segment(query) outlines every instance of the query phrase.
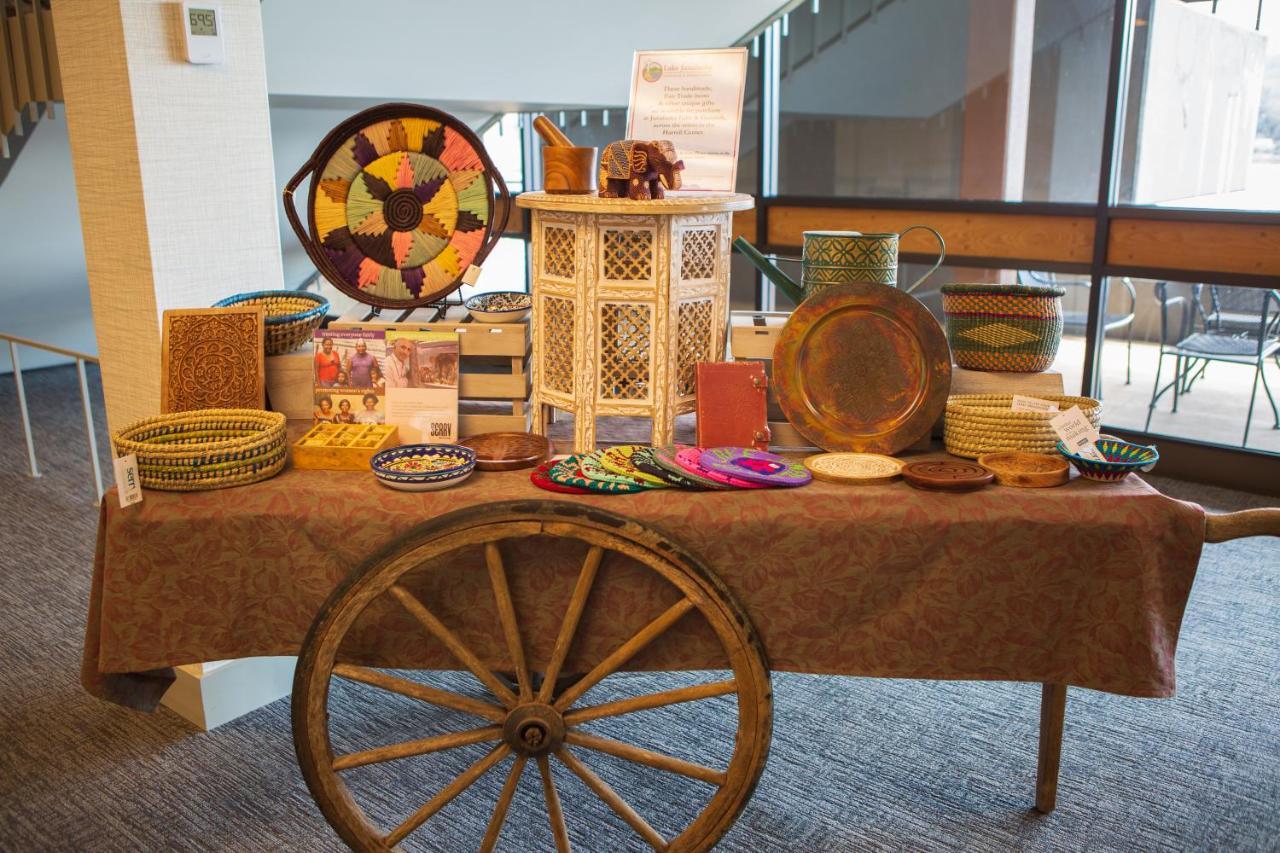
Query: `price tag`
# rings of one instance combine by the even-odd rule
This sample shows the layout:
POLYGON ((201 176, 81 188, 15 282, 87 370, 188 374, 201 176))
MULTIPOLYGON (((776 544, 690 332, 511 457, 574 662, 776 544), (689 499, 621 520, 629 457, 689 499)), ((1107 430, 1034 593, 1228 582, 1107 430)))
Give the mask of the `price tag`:
POLYGON ((1100 461, 1106 461, 1104 456, 1097 450, 1095 443, 1099 438, 1099 434, 1078 406, 1073 406, 1069 409, 1057 415, 1050 420, 1050 424, 1061 440, 1067 450, 1079 456, 1100 461))
POLYGON ((1056 402, 1034 397, 1022 395, 1013 395, 1012 399, 1011 410, 1015 412, 1036 412, 1045 413, 1058 412, 1059 408, 1056 402))
POLYGON ((464 273, 462 279, 463 284, 474 285, 478 282, 481 272, 481 267, 472 263, 464 273))
POLYGON ((141 490, 136 454, 129 454, 113 460, 114 471, 118 494, 121 507, 126 507, 140 502, 144 499, 141 490))

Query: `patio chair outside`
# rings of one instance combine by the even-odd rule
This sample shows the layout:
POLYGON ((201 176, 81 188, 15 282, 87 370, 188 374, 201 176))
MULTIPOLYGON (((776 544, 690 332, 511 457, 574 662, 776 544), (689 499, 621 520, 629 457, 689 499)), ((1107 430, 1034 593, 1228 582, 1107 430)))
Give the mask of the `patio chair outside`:
POLYGON ((1265 367, 1268 359, 1272 359, 1280 370, 1280 290, 1209 286, 1211 310, 1205 311, 1202 301, 1203 285, 1193 285, 1190 295, 1171 295, 1169 282, 1155 284, 1155 294, 1161 305, 1161 340, 1155 380, 1146 422, 1146 432, 1150 430, 1151 419, 1159 399, 1170 390, 1174 391, 1172 411, 1176 414, 1179 396, 1190 391, 1193 381, 1204 374, 1205 367, 1212 361, 1255 366, 1255 373, 1241 446, 1246 446, 1260 380, 1271 406, 1276 429, 1280 429, 1280 412, 1268 381, 1265 367), (1160 382, 1165 356, 1174 356, 1174 378, 1162 388, 1160 382), (1170 318, 1174 308, 1179 311, 1176 323, 1170 318))
MULTIPOLYGON (((1126 356, 1126 385, 1131 383, 1131 366, 1134 322, 1136 314, 1136 290, 1129 277, 1121 277, 1120 281, 1128 296, 1128 312, 1106 313, 1104 317, 1104 334, 1119 329, 1127 329, 1126 356)), ((1077 288, 1086 295, 1085 303, 1087 307, 1087 295, 1091 287, 1091 280, 1072 277, 1062 277, 1052 272, 1021 270, 1017 272, 1019 283, 1030 284, 1053 285, 1066 289, 1077 288)), ((1087 310, 1068 310, 1064 308, 1063 317, 1064 333, 1084 335, 1087 330, 1087 310)))

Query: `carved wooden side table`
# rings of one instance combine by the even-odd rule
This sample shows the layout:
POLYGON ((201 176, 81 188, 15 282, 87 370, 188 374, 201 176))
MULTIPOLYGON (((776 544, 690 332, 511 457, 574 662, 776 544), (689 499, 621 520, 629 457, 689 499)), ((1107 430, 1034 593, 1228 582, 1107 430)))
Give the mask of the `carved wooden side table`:
POLYGON ((595 419, 601 416, 639 416, 652 418, 652 442, 657 445, 672 443, 675 415, 695 409, 695 363, 723 358, 727 315, 732 211, 751 209, 752 196, 732 193, 680 193, 662 200, 642 201, 532 192, 519 195, 516 204, 532 210, 533 354, 533 431, 544 435, 548 407, 573 412, 575 453, 595 449, 595 419))

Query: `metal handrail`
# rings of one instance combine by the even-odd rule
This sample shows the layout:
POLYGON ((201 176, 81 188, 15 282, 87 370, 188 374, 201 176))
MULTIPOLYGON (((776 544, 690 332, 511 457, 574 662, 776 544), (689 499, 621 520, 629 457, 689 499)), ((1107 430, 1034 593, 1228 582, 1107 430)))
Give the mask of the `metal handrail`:
POLYGON ((101 498, 104 488, 93 420, 85 364, 90 363, 99 364, 99 359, 95 356, 70 349, 0 332, 0 339, 7 342, 13 370, 31 477, 38 479, 41 475, 36 456, 19 356, 17 346, 24 346, 49 352, 74 359, 76 364, 95 486, 94 504, 101 498))

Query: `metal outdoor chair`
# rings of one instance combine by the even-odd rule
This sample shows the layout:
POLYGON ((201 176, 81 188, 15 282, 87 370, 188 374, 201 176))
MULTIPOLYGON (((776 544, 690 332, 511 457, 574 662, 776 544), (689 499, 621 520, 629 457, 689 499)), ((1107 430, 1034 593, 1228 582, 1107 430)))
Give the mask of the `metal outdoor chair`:
POLYGON ((1171 295, 1169 282, 1157 282, 1154 292, 1161 305, 1161 338, 1157 370, 1146 422, 1147 432, 1158 400, 1168 391, 1173 390, 1172 412, 1176 413, 1179 396, 1189 392, 1197 379, 1203 378, 1208 363, 1214 361, 1254 366, 1255 372, 1241 446, 1247 445, 1259 379, 1272 409, 1276 429, 1280 429, 1280 411, 1268 382, 1265 366, 1268 359, 1273 359, 1280 370, 1280 290, 1209 286, 1209 311, 1203 305, 1203 285, 1192 285, 1189 295, 1171 295), (1162 388, 1160 382, 1165 356, 1172 356, 1175 360, 1173 379, 1162 388), (1178 308, 1177 323, 1171 320, 1173 308, 1178 308))
MULTIPOLYGON (((1063 320, 1064 332, 1082 335, 1087 333, 1088 293, 1091 288, 1091 280, 1059 276, 1055 273, 1023 270, 1017 273, 1019 283, 1028 284, 1054 285, 1068 290, 1075 289, 1084 295, 1085 309, 1073 310, 1064 305, 1063 320)), ((1118 279, 1128 295, 1128 312, 1108 312, 1104 314, 1104 333, 1122 329, 1127 329, 1126 354, 1126 385, 1131 383, 1131 364, 1134 322, 1136 313, 1136 290, 1129 277, 1118 279)))

